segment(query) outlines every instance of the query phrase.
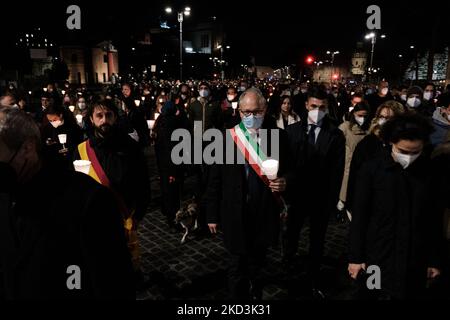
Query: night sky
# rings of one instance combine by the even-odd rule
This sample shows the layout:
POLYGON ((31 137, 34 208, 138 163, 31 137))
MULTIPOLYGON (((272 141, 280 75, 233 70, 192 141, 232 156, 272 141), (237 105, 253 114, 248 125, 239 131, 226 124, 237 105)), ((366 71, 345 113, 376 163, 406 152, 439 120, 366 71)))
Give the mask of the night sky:
POLYGON ((382 33, 386 34, 387 38, 378 42, 376 48, 375 61, 380 65, 394 68, 399 53, 407 57, 410 52, 409 46, 413 43, 420 51, 430 47, 433 40, 432 28, 435 28, 435 45, 438 50, 450 44, 450 36, 449 1, 411 2, 366 2, 357 4, 346 1, 325 2, 321 1, 291 1, 281 0, 271 1, 267 4, 260 1, 192 1, 151 1, 136 3, 129 1, 107 1, 36 2, 25 5, 17 2, 2 3, 3 13, 0 23, 4 41, 8 47, 14 44, 15 36, 18 31, 28 31, 31 27, 39 25, 53 39, 58 43, 82 42, 91 39, 111 39, 118 42, 128 40, 132 34, 157 25, 160 18, 165 16, 164 7, 168 5, 183 7, 188 4, 192 9, 192 16, 186 20, 186 28, 190 24, 209 19, 213 16, 224 23, 228 43, 232 48, 229 53, 236 60, 248 61, 248 56, 255 56, 257 65, 267 65, 276 66, 294 63, 301 64, 306 54, 313 54, 320 59, 325 59, 326 50, 338 50, 342 53, 336 57, 336 63, 349 62, 349 58, 356 46, 356 41, 365 41, 365 48, 369 49, 369 42, 363 40, 366 32, 367 6, 371 4, 379 4, 382 12, 382 33), (78 4, 82 11, 82 31, 68 31, 65 26, 68 15, 65 12, 68 4, 78 4))

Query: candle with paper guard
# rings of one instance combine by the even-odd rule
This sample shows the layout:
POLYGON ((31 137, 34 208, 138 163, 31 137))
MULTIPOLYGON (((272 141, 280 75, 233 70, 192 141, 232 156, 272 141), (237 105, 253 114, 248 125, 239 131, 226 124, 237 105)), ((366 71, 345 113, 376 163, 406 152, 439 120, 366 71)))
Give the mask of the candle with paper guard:
POLYGON ((75 171, 80 172, 85 174, 89 174, 90 166, 91 166, 91 162, 87 160, 75 160, 73 163, 75 170, 75 171))
POLYGON ((73 113, 75 109, 75 106, 71 105, 69 106, 69 110, 73 113))
POLYGON ((58 137, 59 141, 61 144, 65 144, 67 140, 67 134, 59 134, 58 137))
POLYGON ((155 122, 155 120, 147 120, 147 123, 150 130, 153 130, 155 122))
POLYGON ((279 163, 277 160, 273 159, 269 159, 262 162, 262 168, 264 173, 267 177, 269 180, 273 180, 277 178, 278 169, 279 167, 279 163))

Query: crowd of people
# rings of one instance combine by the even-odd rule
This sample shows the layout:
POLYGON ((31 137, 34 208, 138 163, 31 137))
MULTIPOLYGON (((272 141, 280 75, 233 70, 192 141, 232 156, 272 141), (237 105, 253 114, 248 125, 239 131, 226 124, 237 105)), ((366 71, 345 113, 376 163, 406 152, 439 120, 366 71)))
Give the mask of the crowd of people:
POLYGON ((0 294, 7 299, 40 298, 133 298, 143 280, 137 231, 152 200, 148 167, 149 148, 154 148, 161 192, 161 211, 167 222, 167 232, 180 232, 174 220, 184 198, 191 197, 198 207, 199 234, 223 232, 224 243, 229 253, 228 283, 232 299, 261 299, 264 286, 263 271, 267 250, 279 240, 280 224, 286 224, 283 236, 283 261, 288 276, 294 276, 300 235, 309 220, 309 257, 307 263, 308 286, 314 298, 326 298, 320 273, 328 225, 331 217, 349 223, 348 276, 356 280, 362 277, 369 266, 374 265, 381 269, 382 288, 368 294, 363 288, 358 295, 375 299, 399 299, 425 297, 427 281, 439 279, 448 266, 450 155, 450 84, 444 91, 430 83, 424 86, 392 86, 385 80, 377 84, 321 83, 240 79, 224 81, 158 81, 118 84, 94 93, 84 86, 50 84, 28 95, 10 86, 0 98, 0 201, 1 211, 0 294), (172 133, 178 129, 204 133, 207 129, 217 129, 234 137, 234 151, 245 156, 245 164, 174 164, 172 133), (259 160, 252 164, 249 157, 264 159, 258 148, 261 128, 278 133, 279 167, 277 178, 267 179, 259 160), (82 271, 81 290, 69 290, 66 284, 67 266, 78 265, 82 271), (74 170, 74 160, 90 160, 89 177, 74 170), (196 185, 191 195, 182 194, 186 176, 195 177, 196 185), (247 139, 257 150, 250 150, 240 139, 247 139))

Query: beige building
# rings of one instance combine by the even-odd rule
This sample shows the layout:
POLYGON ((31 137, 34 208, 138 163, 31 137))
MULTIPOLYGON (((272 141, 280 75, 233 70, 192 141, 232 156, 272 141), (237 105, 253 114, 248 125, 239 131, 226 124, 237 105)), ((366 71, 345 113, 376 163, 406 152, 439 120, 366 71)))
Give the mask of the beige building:
POLYGON ((83 47, 65 46, 60 47, 60 53, 61 57, 68 67, 69 73, 69 82, 78 84, 93 83, 99 84, 110 83, 112 74, 116 74, 119 72, 118 57, 118 52, 109 41, 105 41, 88 50, 83 47))

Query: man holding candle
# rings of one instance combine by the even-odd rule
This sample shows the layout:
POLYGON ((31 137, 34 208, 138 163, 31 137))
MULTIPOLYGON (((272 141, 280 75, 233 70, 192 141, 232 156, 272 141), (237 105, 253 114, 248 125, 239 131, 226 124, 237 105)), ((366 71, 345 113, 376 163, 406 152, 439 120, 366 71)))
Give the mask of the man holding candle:
POLYGON ((119 210, 110 191, 83 174, 65 170, 55 170, 44 165, 40 153, 41 139, 38 127, 30 116, 20 111, 0 108, 0 277, 0 299, 16 300, 93 299, 135 299, 135 292, 132 283, 133 276, 130 256, 126 246, 119 210), (71 274, 66 271, 71 266, 79 266, 81 289, 70 290, 66 283, 71 274))
POLYGON ((290 265, 297 252, 300 231, 307 216, 310 220, 310 254, 308 268, 308 272, 311 282, 313 296, 322 299, 324 295, 320 288, 320 266, 323 253, 325 237, 330 214, 335 209, 339 199, 339 194, 344 170, 345 158, 345 138, 343 134, 332 122, 327 116, 328 110, 327 94, 319 88, 312 88, 308 95, 305 107, 307 111, 307 118, 286 128, 294 167, 295 185, 289 190, 293 191, 289 194, 292 206, 288 218, 288 241, 284 259, 290 265))
POLYGON ((118 111, 110 100, 104 100, 92 104, 88 111, 88 115, 94 129, 88 140, 79 145, 75 159, 89 160, 92 164, 89 175, 95 180, 113 191, 120 206, 124 221, 124 226, 128 235, 129 245, 136 273, 139 277, 139 256, 136 232, 139 223, 145 215, 150 198, 150 186, 148 174, 148 167, 143 153, 138 144, 117 125, 118 111))
POLYGON ((268 247, 277 241, 280 218, 283 208, 280 194, 286 190, 287 158, 287 141, 284 132, 278 129, 270 117, 265 117, 267 109, 267 102, 259 90, 253 87, 244 92, 239 99, 241 123, 232 129, 227 131, 233 138, 234 154, 240 157, 244 157, 245 161, 236 162, 232 164, 215 164, 211 166, 205 197, 207 205, 207 220, 210 231, 214 234, 218 232, 219 228, 223 230, 225 245, 229 252, 229 269, 228 278, 231 297, 235 299, 262 299, 263 280, 261 273, 268 247), (262 160, 279 148, 277 160, 279 164, 278 177, 270 181, 266 175, 262 165, 262 160), (262 141, 264 129, 267 132, 266 137, 268 141, 262 141), (264 156, 263 153, 264 145, 268 146, 264 156), (250 144, 246 143, 244 139, 252 139, 250 144), (247 144, 248 149, 243 148, 247 144))

